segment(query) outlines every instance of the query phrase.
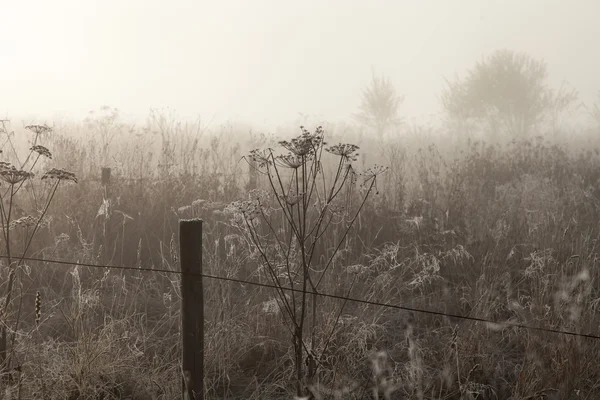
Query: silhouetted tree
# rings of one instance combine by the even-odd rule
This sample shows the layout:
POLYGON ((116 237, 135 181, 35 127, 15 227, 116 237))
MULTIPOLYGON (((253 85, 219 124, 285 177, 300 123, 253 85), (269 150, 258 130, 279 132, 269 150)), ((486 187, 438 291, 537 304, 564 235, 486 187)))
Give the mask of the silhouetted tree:
POLYGON ((442 93, 442 103, 451 117, 462 121, 471 120, 488 124, 493 134, 502 132, 514 136, 523 136, 529 133, 534 126, 550 115, 553 126, 557 119, 557 113, 569 107, 577 98, 576 91, 567 91, 563 88, 555 93, 547 87, 547 68, 545 62, 536 60, 524 53, 519 53, 508 50, 498 50, 486 59, 477 63, 468 73, 465 79, 457 78, 455 82, 447 82, 447 86, 442 93))
POLYGON ((372 80, 369 86, 365 88, 361 96, 361 102, 358 113, 354 114, 354 118, 359 122, 375 130, 375 131, 380 138, 388 128, 399 124, 403 121, 398 115, 398 107, 404 100, 404 96, 398 95, 390 79, 382 76, 378 78, 373 71, 372 80))
POLYGON ((597 100, 595 103, 592 107, 590 114, 594 119, 596 123, 596 127, 600 130, 600 92, 599 90, 597 96, 597 100))
POLYGON ((564 113, 564 112, 576 110, 583 105, 580 101, 578 103, 579 95, 576 89, 567 87, 564 81, 556 92, 552 90, 548 90, 550 101, 548 112, 551 131, 556 135, 561 129, 561 119, 564 113))
POLYGON ((99 142, 100 146, 100 153, 102 165, 108 165, 109 161, 109 149, 113 141, 117 135, 123 132, 124 124, 120 122, 120 114, 119 110, 115 108, 111 108, 107 106, 102 106, 98 112, 90 111, 88 117, 86 117, 84 121, 86 126, 99 142))

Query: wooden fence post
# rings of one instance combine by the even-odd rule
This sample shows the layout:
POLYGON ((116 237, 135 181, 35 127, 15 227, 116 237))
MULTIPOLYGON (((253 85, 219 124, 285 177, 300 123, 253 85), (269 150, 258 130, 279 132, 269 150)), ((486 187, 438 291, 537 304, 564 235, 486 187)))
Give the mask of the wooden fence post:
POLYGON ((108 186, 110 182, 111 174, 111 168, 109 167, 102 167, 101 170, 101 182, 103 186, 108 186))
POLYGON ((182 307, 181 314, 182 356, 182 392, 184 400, 204 400, 204 313, 202 273, 202 227, 203 221, 199 219, 191 219, 189 220, 180 220, 179 224, 180 244, 181 284, 182 307))
POLYGON ((256 189, 257 189, 258 185, 258 168, 257 163, 254 161, 250 160, 248 163, 249 171, 248 176, 248 180, 246 189, 249 191, 256 189))

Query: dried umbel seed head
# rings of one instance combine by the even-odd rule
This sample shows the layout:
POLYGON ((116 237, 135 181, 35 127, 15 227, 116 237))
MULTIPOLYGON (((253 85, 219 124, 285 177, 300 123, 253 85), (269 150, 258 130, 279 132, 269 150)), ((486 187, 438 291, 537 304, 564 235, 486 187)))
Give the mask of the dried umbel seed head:
POLYGON ((316 149, 325 144, 323 140, 323 131, 321 127, 317 128, 314 133, 311 133, 302 126, 301 125, 302 134, 290 141, 280 141, 279 144, 293 154, 300 157, 305 157, 314 155, 316 149))
POLYGON ((0 171, 3 171, 8 170, 6 171, 14 170, 15 168, 12 164, 7 162, 1 161, 0 162, 0 171))
POLYGON ((355 161, 358 159, 358 155, 357 151, 359 147, 353 144, 340 144, 342 143, 326 148, 325 151, 335 155, 340 156, 345 159, 349 161, 355 161))
POLYGON ((52 159, 52 155, 49 150, 45 147, 40 145, 36 145, 32 147, 29 150, 37 153, 41 156, 48 157, 46 158, 52 159))
POLYGON ((367 179, 370 178, 376 177, 381 174, 387 171, 389 169, 388 168, 377 164, 372 167, 367 169, 363 174, 367 179))
POLYGON ((12 221, 10 223, 10 229, 15 229, 13 228, 19 227, 28 228, 36 226, 37 222, 38 222, 37 219, 30 215, 28 215, 12 221))
POLYGON ((0 166, 0 179, 10 184, 10 185, 14 185, 31 178, 35 175, 30 172, 22 170, 18 170, 13 166, 8 163, 2 162, 0 166))
POLYGON ((263 168, 271 165, 272 164, 270 152, 267 150, 255 149, 250 152, 248 159, 256 164, 257 167, 263 168))
POLYGON ((44 124, 45 125, 29 125, 25 127, 27 129, 37 134, 46 134, 52 132, 52 128, 51 128, 44 124))
POLYGON ((240 222, 241 221, 253 222, 259 219, 263 214, 268 216, 268 210, 261 206, 259 200, 250 200, 246 201, 236 201, 229 204, 224 210, 225 213, 234 216, 234 219, 241 218, 240 222))
POLYGON ((299 203, 303 199, 304 195, 303 193, 298 194, 294 193, 290 193, 288 194, 280 195, 281 200, 291 206, 293 206, 299 203))
POLYGON ((56 235, 55 241, 56 243, 60 243, 67 242, 70 240, 70 236, 69 235, 65 233, 62 233, 57 236, 56 235))
POLYGON ((279 156, 275 158, 276 163, 277 165, 285 168, 298 169, 305 162, 303 157, 290 153, 290 154, 279 156))
POLYGON ((71 181, 75 183, 77 183, 77 179, 74 173, 69 172, 62 169, 52 168, 52 169, 44 174, 41 179, 53 179, 71 181))

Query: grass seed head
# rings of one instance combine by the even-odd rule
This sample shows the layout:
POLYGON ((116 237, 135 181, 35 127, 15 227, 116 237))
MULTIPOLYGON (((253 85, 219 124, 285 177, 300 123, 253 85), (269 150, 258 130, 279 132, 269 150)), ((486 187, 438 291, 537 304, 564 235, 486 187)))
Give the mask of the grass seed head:
POLYGON ((35 304, 35 322, 38 326, 41 318, 41 295, 40 291, 37 291, 36 293, 35 304))

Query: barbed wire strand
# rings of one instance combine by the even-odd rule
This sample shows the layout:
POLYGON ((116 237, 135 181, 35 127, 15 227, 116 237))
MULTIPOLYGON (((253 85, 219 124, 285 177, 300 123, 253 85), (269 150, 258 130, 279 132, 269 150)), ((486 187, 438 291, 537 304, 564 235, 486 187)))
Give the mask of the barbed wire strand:
MULTIPOLYGON (((315 294, 318 296, 357 303, 406 311, 417 313, 433 315, 489 324, 501 327, 512 327, 557 334, 594 339, 600 339, 599 335, 588 334, 516 323, 508 321, 499 322, 488 319, 463 315, 403 306, 395 304, 372 301, 345 296, 317 292, 307 291, 307 294, 315 294)), ((103 265, 30 257, 12 257, 10 258, 26 261, 34 261, 64 265, 77 266, 104 269, 127 270, 149 272, 156 272, 179 275, 199 277, 242 284, 288 291, 302 293, 301 289, 281 287, 269 284, 207 274, 200 274, 167 269, 153 268, 144 268, 113 265, 103 265)), ((0 258, 8 259, 8 256, 0 255, 0 258)))

